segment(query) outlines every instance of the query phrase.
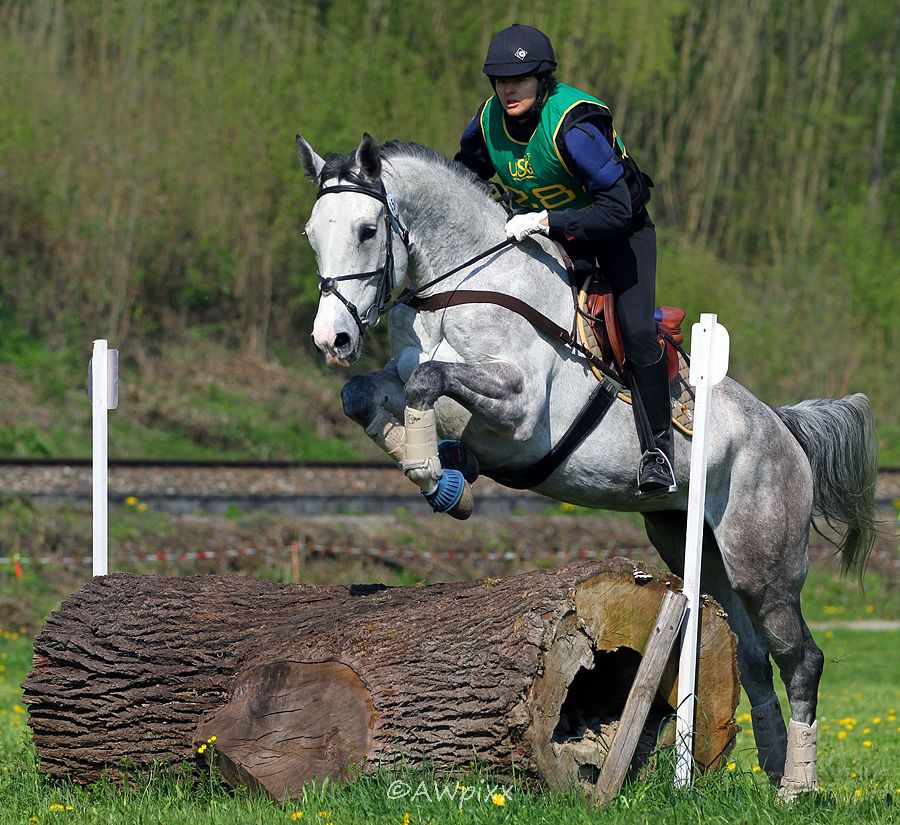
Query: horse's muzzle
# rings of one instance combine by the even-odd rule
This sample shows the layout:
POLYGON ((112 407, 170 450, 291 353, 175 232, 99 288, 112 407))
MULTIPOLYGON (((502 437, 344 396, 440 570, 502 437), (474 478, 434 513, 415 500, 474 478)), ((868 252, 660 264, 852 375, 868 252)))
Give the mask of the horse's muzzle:
POLYGON ((356 345, 351 336, 346 332, 341 332, 336 334, 330 342, 320 340, 315 334, 311 335, 315 347, 323 356, 326 364, 329 368, 342 367, 347 367, 357 358, 356 345))

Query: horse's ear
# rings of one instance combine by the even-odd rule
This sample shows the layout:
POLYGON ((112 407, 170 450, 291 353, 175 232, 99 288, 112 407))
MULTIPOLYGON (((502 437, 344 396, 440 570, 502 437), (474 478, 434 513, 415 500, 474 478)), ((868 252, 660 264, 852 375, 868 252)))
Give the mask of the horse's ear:
POLYGON ((325 164, 325 162, 313 149, 298 132, 296 136, 296 145, 298 156, 306 174, 313 182, 318 184, 320 174, 325 164))
POLYGON ((369 133, 364 133, 362 140, 356 152, 356 160, 362 173, 372 180, 380 179, 382 166, 378 145, 369 133))

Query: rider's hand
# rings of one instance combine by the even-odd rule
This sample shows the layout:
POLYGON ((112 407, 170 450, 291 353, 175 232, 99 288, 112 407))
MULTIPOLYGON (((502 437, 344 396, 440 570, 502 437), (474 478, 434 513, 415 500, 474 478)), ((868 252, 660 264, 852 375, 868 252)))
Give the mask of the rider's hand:
POLYGON ((509 218, 506 225, 507 238, 511 240, 520 241, 535 233, 549 234, 547 210, 540 211, 542 212, 518 214, 509 218))

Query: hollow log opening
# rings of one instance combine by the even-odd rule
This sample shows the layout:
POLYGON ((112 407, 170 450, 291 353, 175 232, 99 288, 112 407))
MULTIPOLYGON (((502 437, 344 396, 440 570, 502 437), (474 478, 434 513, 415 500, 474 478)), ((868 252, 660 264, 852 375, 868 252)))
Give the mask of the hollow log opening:
MULTIPOLYGON (((596 783, 615 734, 642 657, 638 651, 627 647, 621 647, 611 651, 595 650, 591 667, 581 667, 570 684, 551 739, 556 753, 567 752, 566 757, 577 764, 578 779, 592 787, 596 783)), ((658 692, 652 705, 630 768, 630 775, 636 773, 647 760, 657 743, 661 725, 674 714, 674 709, 658 692)))

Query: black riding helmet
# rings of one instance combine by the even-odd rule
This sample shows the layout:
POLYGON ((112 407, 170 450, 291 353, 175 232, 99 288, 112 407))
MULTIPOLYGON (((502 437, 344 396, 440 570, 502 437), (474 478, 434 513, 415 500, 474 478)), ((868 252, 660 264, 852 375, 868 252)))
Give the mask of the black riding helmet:
POLYGON ((483 73, 490 78, 513 77, 528 75, 542 76, 553 71, 557 65, 551 41, 544 33, 533 27, 520 24, 513 24, 495 35, 489 46, 483 68, 483 73))

